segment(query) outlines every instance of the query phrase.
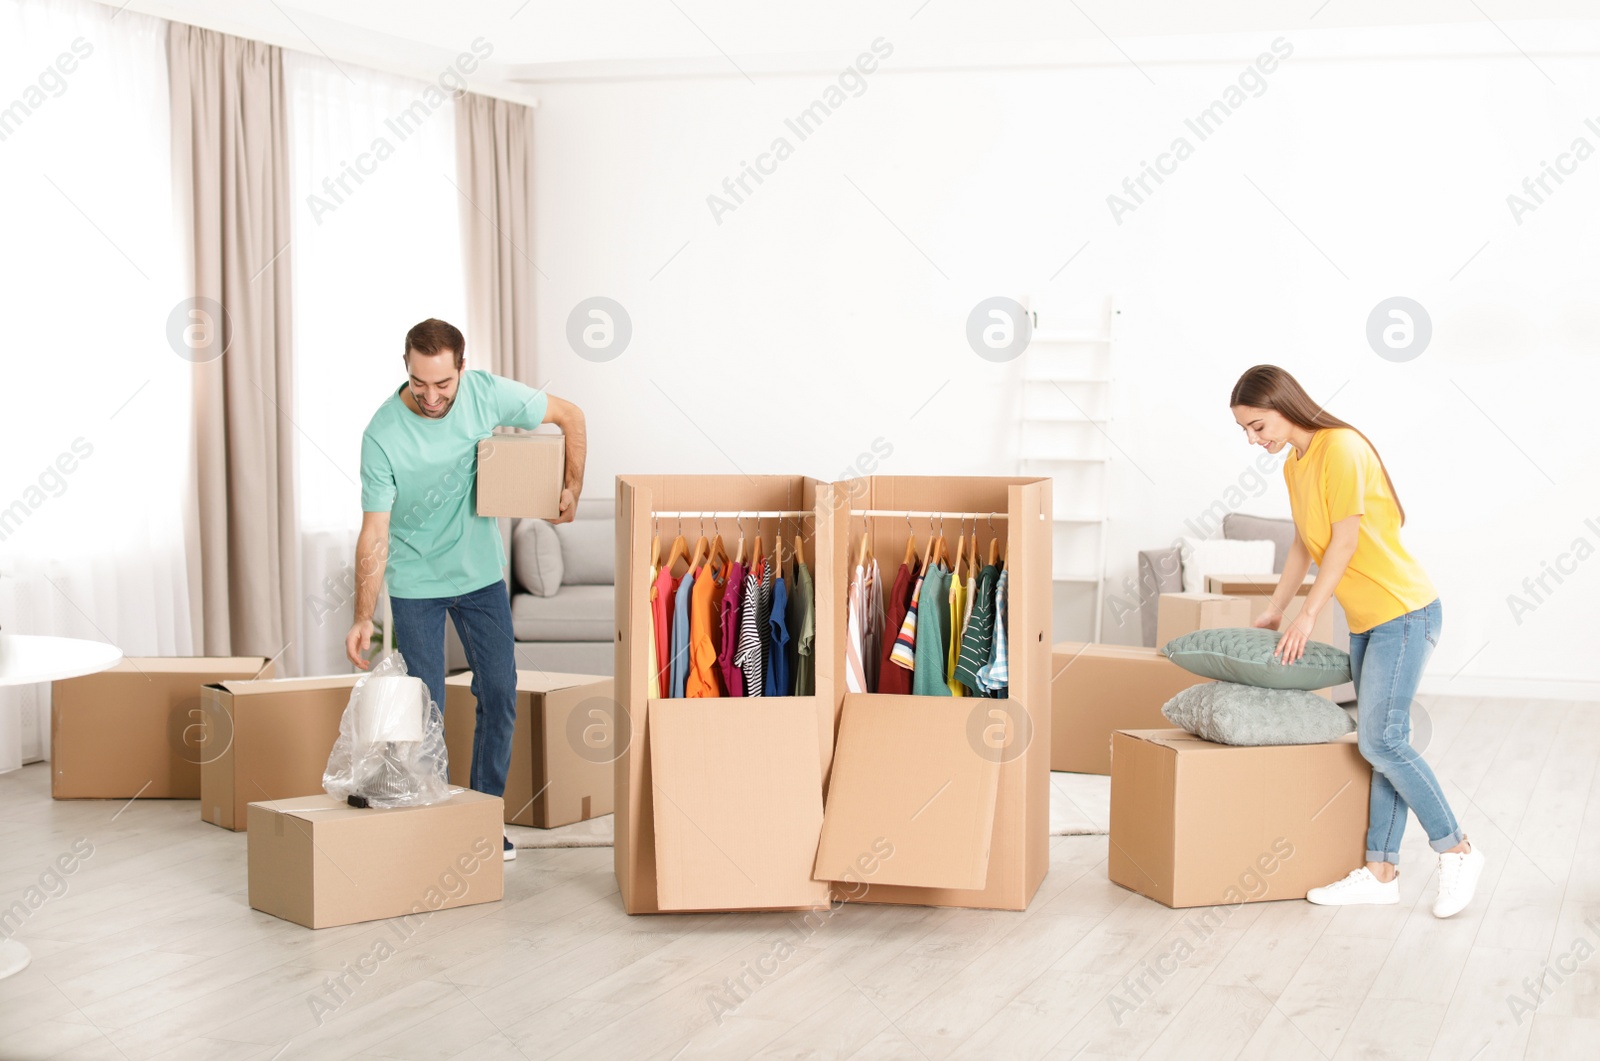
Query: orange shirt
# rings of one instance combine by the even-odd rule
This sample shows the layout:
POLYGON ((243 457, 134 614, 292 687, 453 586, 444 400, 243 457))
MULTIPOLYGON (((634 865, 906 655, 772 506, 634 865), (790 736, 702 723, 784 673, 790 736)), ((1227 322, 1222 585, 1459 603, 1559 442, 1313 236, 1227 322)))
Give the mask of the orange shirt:
POLYGON ((720 636, 720 605, 725 581, 718 581, 713 575, 709 565, 704 565, 697 571, 691 592, 690 611, 690 664, 685 686, 685 696, 690 697, 724 697, 721 672, 717 666, 717 646, 714 639, 720 636))

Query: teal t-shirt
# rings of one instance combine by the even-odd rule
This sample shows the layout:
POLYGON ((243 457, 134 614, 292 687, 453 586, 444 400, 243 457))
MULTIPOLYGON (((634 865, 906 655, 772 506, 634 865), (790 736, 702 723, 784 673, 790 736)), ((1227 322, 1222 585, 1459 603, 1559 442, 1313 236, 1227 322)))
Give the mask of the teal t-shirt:
POLYGON ((547 395, 522 383, 480 370, 467 370, 461 375, 454 404, 442 419, 426 419, 406 407, 398 389, 380 406, 363 433, 361 459, 362 511, 391 513, 386 581, 391 596, 406 599, 448 597, 470 593, 502 579, 506 557, 496 518, 476 515, 477 443, 501 426, 533 429, 543 422, 547 408, 547 395))

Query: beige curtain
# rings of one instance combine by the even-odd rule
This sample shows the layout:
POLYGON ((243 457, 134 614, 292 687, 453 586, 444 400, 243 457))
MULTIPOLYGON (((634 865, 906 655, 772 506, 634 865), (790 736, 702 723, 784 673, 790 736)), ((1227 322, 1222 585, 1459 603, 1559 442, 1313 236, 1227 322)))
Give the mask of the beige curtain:
POLYGON ((537 387, 534 359, 534 281, 536 270, 532 260, 532 112, 530 107, 466 92, 457 98, 457 185, 460 195, 468 318, 465 325, 468 364, 537 387))
POLYGON ((293 481, 290 283, 291 194, 281 51, 277 48, 173 21, 168 36, 174 179, 180 215, 190 226, 186 245, 192 296, 223 307, 229 345, 219 357, 195 356, 193 482, 186 522, 196 649, 202 653, 277 656, 280 674, 298 674, 299 579, 293 481))

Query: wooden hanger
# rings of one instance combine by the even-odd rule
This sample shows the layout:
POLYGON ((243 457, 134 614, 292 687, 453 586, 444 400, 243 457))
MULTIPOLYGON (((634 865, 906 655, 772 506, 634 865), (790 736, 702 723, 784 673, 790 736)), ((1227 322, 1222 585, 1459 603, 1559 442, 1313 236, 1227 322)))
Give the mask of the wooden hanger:
POLYGON ((660 558, 660 536, 658 532, 653 539, 650 548, 650 563, 653 568, 659 568, 660 558))
POLYGON ((976 530, 970 541, 970 553, 968 565, 969 574, 976 575, 979 571, 977 560, 977 546, 978 542, 976 530))
POLYGON ((915 570, 917 565, 917 561, 914 536, 908 535, 903 563, 909 570, 915 570))
POLYGON ((998 537, 992 537, 989 546, 987 560, 988 566, 995 566, 997 562, 999 551, 999 541, 998 537))
POLYGON ((967 548, 964 532, 958 538, 955 565, 953 575, 956 581, 960 581, 963 564, 965 560, 967 548))
POLYGON ((758 569, 763 557, 763 544, 762 535, 758 532, 754 540, 753 551, 751 557, 751 568, 754 570, 758 569))
POLYGON ((697 578, 699 569, 706 558, 709 550, 709 540, 702 534, 697 540, 692 558, 689 564, 689 570, 697 572, 697 578))
POLYGON ((797 566, 803 563, 803 542, 800 534, 796 533, 793 540, 794 547, 793 556, 793 562, 797 566))
POLYGON ((716 571, 720 572, 727 568, 729 559, 723 539, 720 533, 716 533, 712 539, 706 563, 713 566, 716 571))
POLYGON ((861 567, 865 565, 868 556, 869 540, 869 535, 865 529, 862 535, 857 561, 857 566, 861 567))
POLYGON ((684 535, 680 534, 673 541, 667 560, 662 569, 670 572, 679 559, 685 558, 688 553, 688 543, 684 535))

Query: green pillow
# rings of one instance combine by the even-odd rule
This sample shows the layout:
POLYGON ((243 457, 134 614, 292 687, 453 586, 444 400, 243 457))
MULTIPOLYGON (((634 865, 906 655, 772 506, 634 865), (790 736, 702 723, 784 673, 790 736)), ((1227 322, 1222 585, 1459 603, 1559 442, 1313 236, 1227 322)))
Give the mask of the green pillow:
POLYGON ((1271 689, 1316 690, 1332 687, 1352 680, 1348 653, 1318 641, 1307 641, 1300 659, 1287 666, 1272 656, 1282 633, 1260 628, 1215 628, 1197 631, 1172 639, 1161 650, 1171 661, 1191 673, 1218 680, 1271 689))
POLYGON ((1355 723, 1343 709, 1315 693, 1303 690, 1266 689, 1219 681, 1203 683, 1182 690, 1162 707, 1164 716, 1178 726, 1206 740, 1229 745, 1254 746, 1326 743, 1355 731, 1355 723))

